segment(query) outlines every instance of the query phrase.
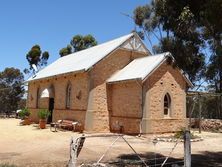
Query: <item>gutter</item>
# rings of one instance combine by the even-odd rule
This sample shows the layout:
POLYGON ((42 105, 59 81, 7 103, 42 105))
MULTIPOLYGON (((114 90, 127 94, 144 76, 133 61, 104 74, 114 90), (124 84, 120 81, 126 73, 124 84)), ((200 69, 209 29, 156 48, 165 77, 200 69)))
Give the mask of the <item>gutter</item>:
POLYGON ((142 80, 142 78, 140 77, 136 78, 135 78, 120 80, 110 81, 108 80, 110 79, 106 80, 107 84, 112 84, 124 82, 128 82, 137 81, 138 83, 138 80, 142 80))
POLYGON ((45 77, 35 79, 35 77, 29 77, 33 79, 29 80, 29 79, 25 81, 23 82, 25 83, 33 82, 45 79, 50 79, 56 77, 60 77, 68 75, 73 74, 83 73, 87 71, 84 69, 76 71, 75 71, 63 73, 55 75, 53 75, 45 77))

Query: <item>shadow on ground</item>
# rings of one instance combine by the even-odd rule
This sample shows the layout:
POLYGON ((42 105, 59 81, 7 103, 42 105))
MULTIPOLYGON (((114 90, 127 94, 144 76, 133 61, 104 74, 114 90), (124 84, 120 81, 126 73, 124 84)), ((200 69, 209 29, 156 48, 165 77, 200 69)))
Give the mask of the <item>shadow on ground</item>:
POLYGON ((222 167, 222 151, 220 152, 213 152, 203 151, 205 152, 201 152, 201 154, 192 154, 192 167, 198 167, 202 166, 207 167, 222 167))
MULTIPOLYGON (((192 157, 192 167, 222 167, 222 152, 210 152, 206 151, 199 154, 193 154, 192 157)), ((134 167, 141 166, 145 166, 138 157, 134 154, 123 154, 121 155, 112 161, 109 162, 109 165, 114 166, 123 167, 136 166, 134 167)), ((161 166, 165 159, 164 155, 160 154, 156 154, 153 152, 149 152, 144 154, 139 154, 140 157, 145 160, 146 164, 150 166, 161 166), (155 161, 155 156, 156 156, 156 160, 155 161)), ((183 166, 183 158, 177 158, 169 157, 164 166, 167 167, 171 167, 171 166, 175 167, 179 166, 183 166)))
MULTIPOLYGON (((118 155, 117 159, 113 160, 113 162, 109 162, 110 165, 114 165, 120 167, 127 167, 131 166, 135 167, 140 166, 145 166, 145 165, 139 158, 136 154, 123 154, 119 156, 118 155)), ((162 164, 166 158, 164 155, 160 154, 156 154, 153 152, 148 152, 144 154, 139 154, 139 155, 144 161, 147 165, 152 166, 161 166, 162 164)), ((170 157, 169 157, 164 166, 172 166, 173 163, 175 167, 176 163, 177 165, 178 166, 183 166, 183 160, 182 158, 178 159, 170 157)))

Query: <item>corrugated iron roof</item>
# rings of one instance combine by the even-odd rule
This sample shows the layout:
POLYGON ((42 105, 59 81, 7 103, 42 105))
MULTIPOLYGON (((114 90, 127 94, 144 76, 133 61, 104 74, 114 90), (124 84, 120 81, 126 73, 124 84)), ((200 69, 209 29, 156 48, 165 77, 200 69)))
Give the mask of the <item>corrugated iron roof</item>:
MULTIPOLYGON (((122 69, 121 70, 117 72, 108 79, 107 82, 110 83, 123 81, 132 80, 138 79, 143 81, 146 77, 147 77, 161 65, 167 58, 167 57, 171 57, 175 62, 175 60, 170 52, 161 53, 161 54, 146 56, 148 57, 139 58, 134 60, 122 69)), ((187 83, 190 87, 194 87, 193 86, 192 82, 188 79, 182 70, 179 70, 187 83)))
POLYGON ((121 70, 117 72, 108 79, 107 82, 115 82, 129 80, 135 79, 139 79, 143 80, 144 79, 165 60, 167 56, 172 55, 168 52, 160 54, 158 54, 136 59, 134 60, 122 69, 121 70))
POLYGON ((73 72, 75 72, 86 71, 94 65, 99 61, 105 57, 110 53, 121 45, 130 38, 133 37, 134 33, 132 33, 121 37, 102 44, 77 52, 71 54, 60 58, 37 73, 32 77, 27 80, 27 82, 34 80, 50 77, 68 73, 73 72))

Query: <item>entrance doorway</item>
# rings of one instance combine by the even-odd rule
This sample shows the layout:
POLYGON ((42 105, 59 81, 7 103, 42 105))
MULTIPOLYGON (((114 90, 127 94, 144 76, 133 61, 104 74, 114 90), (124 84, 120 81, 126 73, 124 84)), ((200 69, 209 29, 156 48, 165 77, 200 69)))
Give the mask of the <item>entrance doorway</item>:
POLYGON ((51 123, 52 121, 53 112, 54 108, 54 98, 49 98, 49 106, 48 111, 49 109, 50 114, 48 118, 47 123, 51 123))

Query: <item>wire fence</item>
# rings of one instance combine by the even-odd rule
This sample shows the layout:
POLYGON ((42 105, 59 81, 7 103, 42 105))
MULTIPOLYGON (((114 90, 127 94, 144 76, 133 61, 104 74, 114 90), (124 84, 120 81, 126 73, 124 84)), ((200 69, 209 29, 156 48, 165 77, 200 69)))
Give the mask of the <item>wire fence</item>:
POLYGON ((167 142, 161 142, 154 140, 153 136, 142 138, 131 136, 117 135, 112 136, 99 136, 93 137, 95 139, 86 139, 89 138, 93 138, 89 136, 84 139, 84 145, 82 148, 81 152, 78 157, 78 158, 73 155, 75 160, 78 162, 73 166, 83 166, 81 167, 89 166, 93 164, 105 164, 105 166, 147 166, 145 167, 152 166, 158 167, 167 166, 183 166, 184 164, 183 143, 179 140, 171 143, 167 142), (103 148, 106 144, 106 149, 103 148))

